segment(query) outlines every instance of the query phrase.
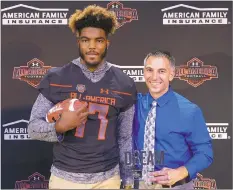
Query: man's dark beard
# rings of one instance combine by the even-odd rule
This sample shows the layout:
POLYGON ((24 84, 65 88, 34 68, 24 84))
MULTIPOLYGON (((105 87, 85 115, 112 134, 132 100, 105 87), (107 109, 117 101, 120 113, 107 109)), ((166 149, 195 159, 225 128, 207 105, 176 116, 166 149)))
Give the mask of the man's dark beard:
POLYGON ((106 57, 107 53, 107 48, 105 48, 105 50, 100 56, 101 59, 100 62, 94 62, 90 63, 86 61, 84 55, 80 50, 80 47, 79 49, 79 54, 82 59, 85 63, 85 64, 88 68, 92 68, 93 69, 97 68, 104 58, 106 57))

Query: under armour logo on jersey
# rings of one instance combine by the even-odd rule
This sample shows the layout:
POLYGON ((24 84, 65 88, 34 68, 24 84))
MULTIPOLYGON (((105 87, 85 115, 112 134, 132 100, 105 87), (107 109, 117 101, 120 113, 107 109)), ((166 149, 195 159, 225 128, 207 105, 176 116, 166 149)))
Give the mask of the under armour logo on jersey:
POLYGON ((116 5, 113 4, 112 6, 113 10, 114 8, 118 8, 118 7, 117 3, 116 5))
POLYGON ((109 94, 109 89, 105 89, 101 88, 100 91, 101 94, 109 94))
POLYGON ((33 179, 36 180, 40 180, 40 177, 38 177, 34 176, 33 179))
POLYGON ((32 65, 33 67, 37 66, 38 68, 39 64, 38 62, 36 63, 35 63, 33 61, 32 65))

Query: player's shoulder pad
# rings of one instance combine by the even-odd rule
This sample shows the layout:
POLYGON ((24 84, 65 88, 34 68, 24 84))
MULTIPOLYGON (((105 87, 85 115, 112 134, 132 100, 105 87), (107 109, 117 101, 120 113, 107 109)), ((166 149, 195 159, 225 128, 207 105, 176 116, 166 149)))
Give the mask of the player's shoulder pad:
POLYGON ((126 88, 128 87, 130 87, 134 86, 134 80, 131 78, 121 70, 118 66, 118 65, 111 64, 111 69, 113 73, 114 77, 116 77, 116 80, 120 82, 123 85, 121 86, 125 86, 126 88))
POLYGON ((69 72, 68 71, 72 65, 70 63, 68 64, 67 64, 62 67, 55 67, 48 70, 48 71, 40 82, 40 83, 37 88, 38 89, 44 88, 48 88, 49 84, 52 83, 59 83, 62 78, 64 78, 64 76, 68 76, 65 74, 69 72))
POLYGON ((67 64, 62 67, 51 68, 46 74, 40 82, 41 83, 37 86, 37 90, 44 96, 49 100, 54 103, 56 103, 56 98, 54 98, 54 94, 59 91, 59 88, 55 87, 51 88, 51 84, 60 84, 61 80, 67 76, 66 72, 67 73, 69 73, 68 70, 71 69, 72 65, 71 64, 67 64))
POLYGON ((62 76, 68 72, 71 68, 73 64, 71 63, 69 63, 61 67, 56 67, 49 69, 47 75, 51 77, 52 76, 62 77, 62 76))

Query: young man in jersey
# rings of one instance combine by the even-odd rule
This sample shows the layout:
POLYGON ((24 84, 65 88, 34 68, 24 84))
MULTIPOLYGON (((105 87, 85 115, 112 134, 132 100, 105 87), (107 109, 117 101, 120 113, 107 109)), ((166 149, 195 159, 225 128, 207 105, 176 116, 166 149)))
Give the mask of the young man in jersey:
POLYGON ((70 17, 69 26, 77 37, 77 41, 80 57, 74 60, 62 67, 51 69, 42 80, 38 88, 40 93, 36 101, 33 106, 28 127, 28 131, 31 138, 44 141, 54 142, 53 154, 54 156, 50 180, 49 187, 53 189, 115 189, 120 188, 120 173, 125 187, 130 187, 133 183, 131 168, 124 164, 124 152, 132 152, 132 125, 134 110, 134 104, 136 97, 136 89, 133 80, 126 75, 120 70, 105 60, 105 58, 109 44, 108 36, 116 30, 117 22, 115 14, 101 7, 93 5, 87 7, 82 11, 78 10, 70 17), (49 109, 55 104, 69 98, 77 98, 88 103, 88 107, 82 106, 77 112, 63 112, 60 119, 55 123, 46 123, 45 116, 49 109))

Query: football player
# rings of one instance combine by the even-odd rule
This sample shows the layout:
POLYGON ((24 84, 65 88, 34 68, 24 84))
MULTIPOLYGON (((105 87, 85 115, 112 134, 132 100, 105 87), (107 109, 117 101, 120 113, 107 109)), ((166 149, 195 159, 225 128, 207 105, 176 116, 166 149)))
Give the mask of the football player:
POLYGON ((130 187, 133 183, 132 172, 130 166, 124 163, 124 156, 125 152, 132 152, 132 124, 134 112, 134 105, 136 98, 136 88, 133 80, 112 64, 105 59, 109 45, 109 36, 115 32, 117 25, 116 17, 114 13, 96 5, 91 5, 82 10, 78 10, 69 18, 69 26, 76 37, 80 57, 61 67, 50 69, 38 87, 40 93, 37 98, 33 106, 28 127, 28 132, 31 138, 44 141, 54 142, 53 153, 54 157, 51 169, 51 175, 49 184, 49 188, 60 189, 115 189, 120 188, 121 179, 125 187, 130 187), (64 111, 59 120, 53 123, 46 123, 45 116, 48 112, 55 104, 69 98, 75 98, 88 103, 88 106, 82 106, 77 110, 72 112, 64 111))

